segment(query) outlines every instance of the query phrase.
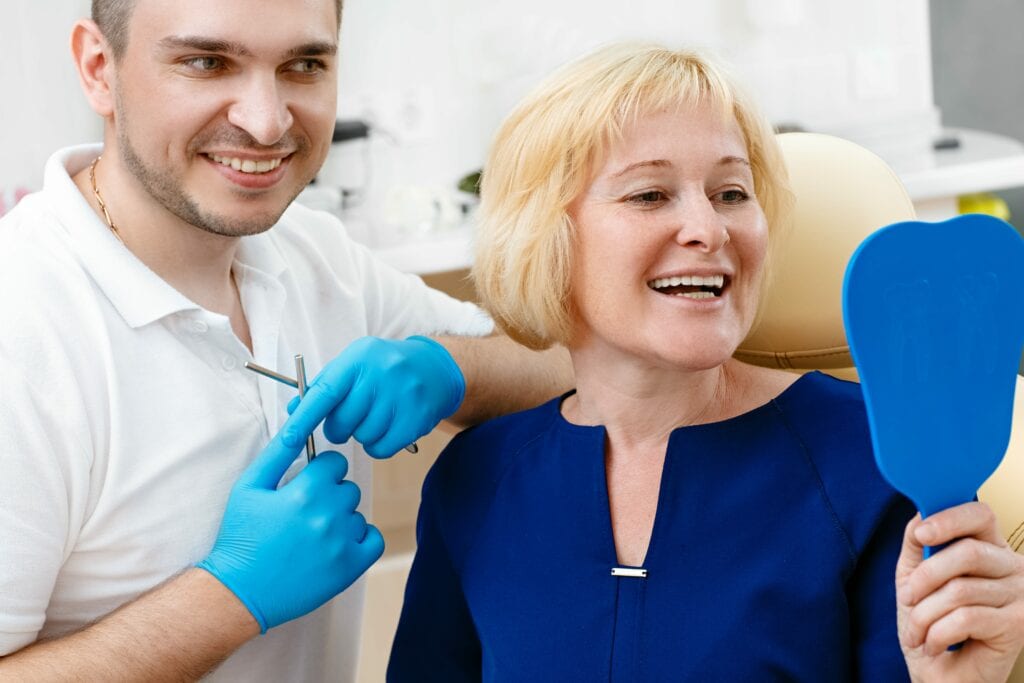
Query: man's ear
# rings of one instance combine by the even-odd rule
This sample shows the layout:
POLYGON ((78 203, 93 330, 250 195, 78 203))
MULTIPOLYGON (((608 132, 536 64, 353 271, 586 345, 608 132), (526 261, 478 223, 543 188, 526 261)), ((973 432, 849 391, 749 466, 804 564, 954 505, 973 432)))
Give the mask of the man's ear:
POLYGON ((97 113, 105 118, 112 116, 114 112, 113 84, 114 80, 114 61, 111 48, 96 23, 90 20, 78 20, 71 30, 71 50, 75 66, 85 95, 90 105, 97 113))

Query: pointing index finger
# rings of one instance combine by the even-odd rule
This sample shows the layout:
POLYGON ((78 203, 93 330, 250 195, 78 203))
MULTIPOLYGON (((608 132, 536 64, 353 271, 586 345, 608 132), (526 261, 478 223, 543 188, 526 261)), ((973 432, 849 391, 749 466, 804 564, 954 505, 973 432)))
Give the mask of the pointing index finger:
POLYGON ((330 412, 343 403, 351 388, 355 374, 352 368, 342 366, 337 372, 333 371, 332 362, 308 387, 305 393, 281 430, 282 438, 290 445, 296 443, 301 446, 330 412))

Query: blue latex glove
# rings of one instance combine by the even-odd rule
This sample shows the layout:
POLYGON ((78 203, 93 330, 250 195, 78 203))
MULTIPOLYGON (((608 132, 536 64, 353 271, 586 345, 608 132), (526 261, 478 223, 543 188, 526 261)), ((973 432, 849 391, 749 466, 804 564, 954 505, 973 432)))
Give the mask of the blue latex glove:
POLYGON ((310 612, 348 587, 383 554, 384 542, 380 532, 355 511, 361 496, 358 485, 344 479, 349 463, 339 452, 323 452, 293 479, 278 490, 280 479, 304 446, 306 437, 289 427, 277 435, 242 474, 232 489, 216 541, 209 555, 196 566, 211 573, 238 597, 258 622, 261 632, 310 612))
POLYGON ((368 454, 378 458, 388 457, 433 429, 440 421, 454 413, 461 404, 465 393, 465 382, 461 371, 447 350, 440 344, 426 337, 414 336, 403 341, 364 337, 352 343, 325 367, 309 386, 302 401, 295 399, 288 405, 292 416, 289 421, 298 432, 309 432, 323 420, 323 435, 333 443, 344 443, 352 436, 361 443, 368 454))

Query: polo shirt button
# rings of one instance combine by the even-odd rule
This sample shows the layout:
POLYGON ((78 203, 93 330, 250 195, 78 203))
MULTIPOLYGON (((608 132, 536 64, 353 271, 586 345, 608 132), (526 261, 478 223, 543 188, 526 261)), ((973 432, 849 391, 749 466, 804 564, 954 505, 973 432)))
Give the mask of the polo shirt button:
POLYGON ((203 321, 199 320, 194 320, 191 325, 191 331, 196 334, 205 334, 209 328, 207 323, 203 321))
POLYGON ((236 358, 232 356, 224 355, 221 362, 224 371, 232 371, 236 368, 238 363, 236 358))

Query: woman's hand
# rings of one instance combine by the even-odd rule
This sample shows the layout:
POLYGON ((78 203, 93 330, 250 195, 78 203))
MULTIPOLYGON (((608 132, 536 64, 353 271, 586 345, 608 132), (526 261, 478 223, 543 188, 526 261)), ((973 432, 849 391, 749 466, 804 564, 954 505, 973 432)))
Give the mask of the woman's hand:
POLYGON ((973 502, 945 510, 922 521, 918 515, 907 525, 896 573, 899 638, 912 680, 924 683, 951 681, 1001 682, 1006 680, 1024 643, 1024 557, 1013 552, 999 533, 993 511, 983 503, 973 502), (939 546, 946 543, 952 544, 923 561, 923 546, 939 546), (946 648, 967 640, 962 648, 950 652, 946 648))

